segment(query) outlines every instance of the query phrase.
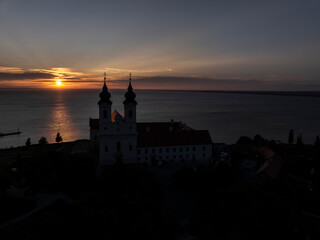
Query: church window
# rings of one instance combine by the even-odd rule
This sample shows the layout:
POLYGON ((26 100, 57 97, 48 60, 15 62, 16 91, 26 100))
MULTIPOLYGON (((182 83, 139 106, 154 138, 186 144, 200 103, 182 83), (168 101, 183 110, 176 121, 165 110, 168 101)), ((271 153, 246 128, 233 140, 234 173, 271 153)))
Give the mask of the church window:
POLYGON ((105 152, 108 152, 108 145, 106 145, 105 148, 105 152))
POLYGON ((197 148, 193 147, 193 151, 197 150, 195 149, 197 148))
POLYGON ((121 144, 119 140, 117 143, 117 152, 120 152, 121 150, 121 144))
POLYGON ((186 149, 187 153, 189 151, 189 147, 187 147, 186 149))
POLYGON ((182 146, 180 149, 180 152, 184 151, 183 150, 182 146))
POLYGON ((161 149, 160 147, 159 152, 162 153, 162 148, 161 149))
POLYGON ((203 146, 203 151, 205 151, 205 146, 203 146))
POLYGON ((148 153, 148 149, 145 149, 145 153, 148 153))
POLYGON ((169 152, 169 148, 166 148, 166 152, 168 153, 169 152))
POLYGON ((105 109, 103 112, 103 117, 106 118, 108 117, 107 111, 105 109))
POLYGON ((132 145, 130 143, 129 147, 129 151, 132 151, 132 145))
POLYGON ((132 118, 132 110, 129 110, 129 118, 132 118))

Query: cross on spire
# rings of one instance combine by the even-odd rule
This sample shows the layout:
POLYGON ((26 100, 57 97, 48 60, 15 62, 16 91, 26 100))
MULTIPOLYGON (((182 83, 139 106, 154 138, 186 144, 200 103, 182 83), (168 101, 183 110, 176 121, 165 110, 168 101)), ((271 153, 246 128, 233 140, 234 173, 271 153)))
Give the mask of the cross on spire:
POLYGON ((104 84, 106 84, 106 72, 104 72, 104 84))

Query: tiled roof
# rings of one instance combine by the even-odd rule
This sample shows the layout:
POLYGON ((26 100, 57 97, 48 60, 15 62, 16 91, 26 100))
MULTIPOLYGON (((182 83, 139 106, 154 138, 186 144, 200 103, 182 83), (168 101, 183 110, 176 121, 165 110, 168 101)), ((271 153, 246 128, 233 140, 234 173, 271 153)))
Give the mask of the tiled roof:
POLYGON ((137 147, 148 147, 165 146, 169 146, 192 145, 196 145, 213 144, 209 132, 206 130, 193 130, 191 131, 187 131, 165 132, 161 132, 139 133, 138 138, 137 147))
MULTIPOLYGON (((168 122, 144 122, 140 123, 137 123, 137 130, 139 133, 150 132, 166 132, 170 131, 170 127, 172 127, 172 129, 171 130, 175 132, 175 131, 188 130, 193 130, 193 129, 180 122, 172 122, 174 123, 168 122)), ((91 119, 90 117, 90 121, 89 125, 91 129, 99 129, 99 119, 91 119)), ((117 112, 113 112, 112 115, 112 119, 115 119, 116 113, 120 114, 117 112)))
MULTIPOLYGON (((194 130, 191 128, 180 122, 146 122, 142 123, 137 123, 138 139, 138 147, 174 146, 187 145, 194 145, 213 144, 212 140, 208 131, 206 130, 194 130)), ((90 129, 99 129, 99 119, 90 119, 90 129)), ((112 120, 119 114, 121 116, 118 112, 114 111, 112 114, 112 120)))
POLYGON ((115 110, 114 110, 111 115, 111 121, 114 122, 115 121, 117 116, 119 115, 121 118, 122 120, 123 118, 120 113, 115 110))

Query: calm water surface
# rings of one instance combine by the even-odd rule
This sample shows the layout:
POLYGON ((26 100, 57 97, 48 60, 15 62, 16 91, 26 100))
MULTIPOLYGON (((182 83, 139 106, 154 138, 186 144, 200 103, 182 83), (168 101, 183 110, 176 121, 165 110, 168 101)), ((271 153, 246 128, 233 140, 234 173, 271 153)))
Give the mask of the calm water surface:
MULTIPOLYGON (((137 98, 137 121, 168 121, 172 119, 183 122, 196 129, 208 129, 214 142, 234 143, 239 137, 244 135, 252 137, 257 133, 269 139, 274 139, 286 142, 290 129, 294 129, 295 135, 302 134, 304 142, 313 143, 316 136, 320 134, 320 98, 312 97, 281 96, 225 93, 206 92, 170 91, 154 91, 136 90, 137 98)), ((23 134, 0 137, 0 148, 23 145, 29 136, 32 143, 37 143, 41 136, 45 136, 49 142, 54 142, 57 131, 61 133, 64 141, 89 138, 89 117, 98 118, 98 98, 99 90, 59 90, 55 91, 43 90, 0 90, 0 132, 16 131, 19 127, 23 134)), ((123 103, 125 90, 111 90, 113 104, 113 108, 123 113, 123 103)))

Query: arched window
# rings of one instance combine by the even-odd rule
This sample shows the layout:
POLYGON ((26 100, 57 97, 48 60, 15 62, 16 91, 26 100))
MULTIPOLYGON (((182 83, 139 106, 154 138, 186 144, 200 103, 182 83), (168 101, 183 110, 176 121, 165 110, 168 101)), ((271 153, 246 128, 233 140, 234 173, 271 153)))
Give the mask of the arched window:
POLYGON ((132 110, 129 110, 129 118, 132 118, 132 110))
POLYGON ((104 110, 103 113, 103 118, 107 118, 108 116, 108 114, 106 110, 104 110))

